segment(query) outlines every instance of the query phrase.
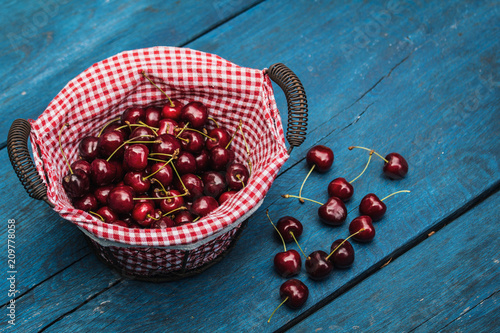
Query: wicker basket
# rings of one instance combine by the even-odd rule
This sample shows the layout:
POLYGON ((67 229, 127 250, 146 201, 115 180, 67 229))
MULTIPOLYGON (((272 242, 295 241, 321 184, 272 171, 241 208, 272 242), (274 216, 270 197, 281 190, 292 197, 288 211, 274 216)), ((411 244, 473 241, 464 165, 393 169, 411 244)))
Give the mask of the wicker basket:
MULTIPOLYGON (((174 280, 200 273, 220 260, 236 243, 251 214, 259 208, 270 185, 290 152, 305 140, 307 121, 307 102, 305 92, 297 76, 282 64, 276 64, 262 71, 241 68, 216 56, 188 49, 168 48, 152 48, 125 52, 94 65, 69 83, 58 95, 38 120, 29 122, 23 119, 14 120, 8 135, 8 153, 14 169, 29 195, 36 199, 45 201, 64 218, 73 222, 85 235, 90 247, 99 259, 126 278, 157 282, 174 280), (270 169, 265 163, 257 159, 255 165, 262 165, 262 173, 254 172, 245 189, 255 185, 260 196, 254 197, 243 190, 217 210, 220 214, 211 214, 191 226, 174 227, 160 232, 125 228, 105 224, 86 213, 68 206, 68 200, 58 181, 66 171, 63 164, 56 165, 50 161, 58 160, 55 155, 54 140, 46 140, 54 135, 46 132, 59 129, 61 124, 67 122, 69 117, 83 128, 75 128, 70 137, 65 140, 67 152, 74 147, 74 143, 90 128, 96 128, 130 105, 150 105, 158 102, 159 98, 155 91, 146 89, 133 78, 140 66, 156 69, 154 73, 160 81, 163 73, 174 80, 163 87, 172 97, 180 99, 201 99, 210 105, 210 100, 203 100, 204 88, 220 103, 224 104, 226 94, 220 87, 230 87, 233 95, 230 100, 238 111, 227 115, 227 126, 231 128, 231 119, 248 116, 251 122, 256 117, 262 123, 271 126, 273 149, 281 149, 284 144, 283 131, 268 78, 277 83, 284 91, 288 104, 288 126, 285 135, 290 147, 282 152, 278 161, 269 160, 278 166, 270 169), (260 81, 251 76, 249 83, 270 91, 263 93, 256 90, 255 96, 265 96, 265 100, 257 99, 262 105, 248 106, 248 96, 241 92, 242 101, 238 101, 239 96, 238 85, 254 73, 260 81), (85 83, 100 93, 109 89, 115 98, 109 103, 83 103, 89 100, 85 83), (128 70, 127 85, 121 86, 125 94, 121 99, 117 98, 117 84, 113 75, 120 75, 128 70), (28 139, 30 135, 34 154, 34 162, 28 150, 28 139), (84 115, 79 109, 83 104, 90 114, 84 115), (219 75, 225 67, 231 75, 219 75), (267 110, 263 115, 256 114, 262 107, 267 110), (70 108, 65 104, 67 100, 75 101, 70 108), (186 58, 191 66, 186 69, 186 58), (104 110, 114 110, 108 115, 104 110), (41 141, 40 135, 48 135, 41 141), (207 75, 210 85, 206 85, 207 75)), ((266 151, 265 147, 250 147, 264 156, 275 154, 273 150, 266 151)), ((241 159, 245 151, 236 141, 236 157, 241 159)), ((104 94, 103 101, 109 101, 108 95, 104 94)), ((256 142, 266 142, 260 136, 256 142)))

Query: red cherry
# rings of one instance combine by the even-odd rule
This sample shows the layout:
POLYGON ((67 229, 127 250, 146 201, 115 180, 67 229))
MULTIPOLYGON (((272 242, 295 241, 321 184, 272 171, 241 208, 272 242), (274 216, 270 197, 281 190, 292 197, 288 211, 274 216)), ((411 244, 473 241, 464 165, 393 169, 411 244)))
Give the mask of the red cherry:
POLYGON ((224 192, 220 195, 218 200, 219 204, 220 205, 221 205, 232 197, 236 194, 237 194, 237 191, 226 191, 228 192, 224 192))
POLYGON ((87 136, 82 139, 79 144, 79 153, 82 158, 86 160, 91 162, 93 159, 97 158, 98 152, 97 148, 98 146, 98 138, 93 136, 87 136))
POLYGON ((181 147, 179 142, 173 135, 167 134, 162 134, 155 139, 160 142, 154 144, 152 148, 152 152, 155 153, 167 154, 172 155, 177 150, 181 151, 180 150, 181 147))
POLYGON ((162 162, 157 162, 151 166, 150 172, 147 174, 149 175, 153 174, 152 178, 154 178, 161 182, 163 186, 167 186, 171 184, 173 180, 173 175, 174 177, 173 171, 170 165, 162 162))
POLYGON ((195 154, 201 152, 205 146, 205 141, 204 137, 200 133, 193 131, 185 130, 185 131, 181 133, 180 138, 182 138, 181 142, 181 146, 184 150, 193 154, 195 154))
POLYGON ((63 178, 62 183, 64 189, 68 197, 73 198, 79 198, 83 196, 88 193, 90 187, 90 183, 89 178, 86 173, 79 169, 76 169, 72 174, 68 174, 63 178))
POLYGON ((145 119, 145 110, 139 107, 131 107, 123 112, 121 116, 121 120, 123 124, 126 124, 127 122, 131 124, 136 124, 140 121, 144 121, 145 119))
POLYGON ((210 166, 211 166, 213 170, 218 171, 224 170, 228 164, 231 160, 231 155, 230 151, 222 147, 218 146, 213 148, 213 149, 209 151, 210 162, 210 166))
POLYGON ((154 127, 158 127, 161 116, 162 110, 159 108, 152 106, 146 108, 145 112, 144 123, 150 126, 154 127))
POLYGON ((196 171, 196 161, 193 155, 190 153, 186 151, 182 151, 177 157, 177 158, 174 163, 175 167, 179 173, 180 174, 188 174, 195 173, 196 171))
POLYGON ((306 160, 309 166, 311 167, 314 165, 316 169, 320 172, 325 172, 329 170, 332 165, 334 160, 334 156, 333 151, 329 148, 323 145, 318 145, 311 148, 308 152, 306 156, 306 160))
POLYGON ((104 222, 108 223, 112 223, 113 221, 118 220, 118 215, 107 206, 102 206, 96 213, 104 219, 104 222))
MULTIPOLYGON (((147 141, 152 142, 154 141, 156 136, 152 129, 151 129, 147 127, 139 126, 141 127, 135 127, 130 136, 130 137, 134 139, 134 141, 149 142, 147 141)), ((145 143, 146 146, 150 147, 152 143, 145 143)))
POLYGON ((126 214, 132 211, 135 204, 133 199, 134 197, 134 191, 132 187, 128 186, 120 186, 112 189, 109 194, 107 200, 108 206, 115 212, 119 214, 126 214))
POLYGON ((314 280, 320 280, 325 278, 330 275, 333 269, 333 264, 329 261, 327 253, 323 251, 319 250, 311 253, 306 259, 305 264, 306 271, 309 277, 314 280))
POLYGON ((182 196, 178 196, 182 193, 176 190, 170 190, 165 196, 172 197, 174 198, 164 199, 160 200, 160 207, 161 209, 165 214, 177 209, 183 206, 184 204, 184 200, 182 196))
POLYGON ((123 160, 127 167, 131 170, 137 171, 144 170, 148 164, 148 160, 149 150, 144 144, 132 144, 125 149, 123 160))
POLYGON ((125 184, 131 186, 135 192, 136 193, 141 194, 139 193, 144 193, 148 191, 151 185, 151 183, 149 179, 145 179, 145 172, 143 171, 131 171, 126 173, 123 180, 125 184))
POLYGON ((284 303, 289 307, 294 309, 299 308, 303 306, 307 300, 309 294, 309 290, 305 284, 299 280, 295 279, 290 279, 282 284, 280 288, 280 296, 282 300, 288 297, 288 300, 284 303))
POLYGON ((164 229, 175 226, 175 223, 170 217, 164 216, 159 219, 154 221, 153 222, 150 227, 152 229, 164 229))
POLYGON ((149 202, 139 202, 141 203, 136 203, 132 211, 131 215, 134 220, 140 225, 144 227, 148 227, 152 224, 154 220, 151 217, 154 215, 155 211, 155 207, 153 203, 149 202))
POLYGON ((408 163, 400 154, 396 153, 389 153, 385 158, 388 162, 384 164, 383 169, 384 174, 391 179, 396 180, 401 179, 405 177, 408 171, 408 163))
MULTIPOLYGON (((181 176, 182 182, 185 186, 189 193, 186 197, 186 200, 191 201, 203 195, 204 185, 201 179, 196 176, 197 175, 191 174, 185 174, 181 176)), ((174 180, 174 184, 177 189, 184 191, 183 187, 178 178, 174 180)))
POLYGON ((335 268, 346 268, 350 267, 353 263, 355 258, 355 253, 353 248, 349 241, 342 239, 338 239, 333 242, 331 246, 331 250, 330 251, 334 253, 330 255, 329 260, 331 261, 335 268), (339 247, 340 243, 342 245, 339 247))
POLYGON ((174 135, 175 131, 176 127, 177 129, 178 124, 175 120, 169 119, 161 119, 159 122, 158 128, 159 128, 157 132, 159 134, 157 135, 167 134, 174 135))
POLYGON ((216 199, 223 193, 227 186, 226 181, 224 175, 219 172, 213 171, 209 171, 202 174, 201 176, 204 186, 204 194, 208 196, 214 197, 216 199))
POLYGON ((295 218, 290 216, 282 216, 278 221, 276 225, 278 231, 282 236, 285 242, 291 242, 295 240, 293 238, 291 234, 292 232, 296 239, 297 238, 300 237, 303 232, 303 226, 301 222, 295 218))
POLYGON ((192 223, 194 219, 193 215, 188 211, 182 211, 175 215, 174 221, 177 226, 189 223, 192 223))
POLYGON ((205 143, 207 150, 211 150, 213 148, 217 146, 224 148, 228 145, 231 139, 231 137, 226 130, 225 130, 221 128, 216 128, 211 130, 208 134, 208 136, 216 140, 207 140, 205 143))
POLYGON ((120 131, 111 131, 104 133, 99 137, 98 142, 98 147, 99 155, 104 158, 109 158, 110 155, 113 154, 113 158, 117 159, 122 157, 123 155, 124 148, 117 149, 124 143, 125 139, 124 135, 120 131))
POLYGON ((373 193, 368 193, 361 201, 359 207, 360 214, 370 216, 373 221, 377 221, 381 219, 385 213, 387 209, 386 204, 382 201, 373 193))
POLYGON ((349 226, 349 231, 352 236, 353 234, 353 239, 360 242, 369 242, 373 240, 375 236, 375 229, 372 223, 372 219, 369 216, 363 215, 352 220, 349 226))
POLYGON ((74 200, 73 202, 73 206, 77 209, 79 209, 87 212, 96 210, 98 207, 98 202, 96 198, 93 194, 89 193, 88 193, 79 198, 74 200))
POLYGON ((209 156, 208 152, 206 150, 202 150, 201 152, 194 156, 195 157, 196 165, 196 171, 197 173, 201 173, 207 170, 208 168, 210 159, 209 156))
POLYGON ((162 110, 162 117, 174 120, 179 120, 181 115, 181 111, 183 107, 182 103, 179 101, 175 99, 171 99, 171 103, 167 102, 164 106, 162 110))
POLYGON ((208 111, 205 105, 200 102, 191 102, 184 106, 181 110, 181 118, 185 123, 189 122, 191 128, 200 129, 205 126, 208 116, 208 111))
POLYGON ((77 160, 71 164, 71 168, 72 170, 76 170, 78 169, 82 171, 89 176, 90 174, 90 163, 85 160, 77 160))
POLYGON ((330 197, 325 204, 322 205, 318 210, 318 214, 321 220, 328 225, 337 226, 341 225, 345 220, 347 216, 347 211, 345 206, 343 202, 339 198, 335 197, 330 197))
POLYGON ((243 188, 248 182, 249 177, 249 173, 247 169, 243 164, 239 163, 233 163, 228 166, 226 173, 226 181, 228 186, 233 190, 237 191, 243 188))
POLYGON ((191 208, 191 212, 195 215, 202 217, 203 217, 209 214, 213 211, 218 208, 219 205, 216 199, 212 197, 208 196, 202 196, 194 200, 191 208))
POLYGON ((300 255, 297 251, 292 249, 284 252, 280 252, 275 255, 274 260, 274 266, 276 270, 279 275, 286 278, 297 275, 300 271, 301 267, 301 259, 300 255))
POLYGON ((109 193, 114 187, 113 185, 106 185, 104 186, 99 187, 94 191, 94 195, 100 205, 105 205, 107 204, 107 200, 109 193))
POLYGON ((349 200, 352 196, 354 192, 354 189, 352 185, 343 178, 339 177, 331 181, 328 186, 328 193, 329 197, 337 197, 345 202, 349 200))

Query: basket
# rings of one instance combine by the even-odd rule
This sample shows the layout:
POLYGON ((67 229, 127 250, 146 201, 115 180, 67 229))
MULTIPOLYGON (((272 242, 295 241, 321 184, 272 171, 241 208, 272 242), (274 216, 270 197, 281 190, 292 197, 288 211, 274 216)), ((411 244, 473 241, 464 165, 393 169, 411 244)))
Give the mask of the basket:
POLYGON ((13 122, 8 135, 8 154, 14 169, 25 189, 32 198, 45 201, 64 218, 75 224, 85 235, 91 249, 101 261, 126 278, 158 282, 174 280, 198 274, 219 261, 235 244, 248 221, 249 216, 258 209, 277 174, 293 149, 305 140, 307 121, 307 100, 302 84, 295 74, 283 64, 274 64, 264 71, 240 67, 215 55, 185 48, 156 47, 124 52, 95 64, 67 84, 37 120, 18 119, 13 122), (57 132, 65 122, 71 124, 62 136, 63 148, 71 162, 77 158, 76 145, 83 136, 93 132, 125 109, 134 105, 149 106, 165 102, 165 97, 140 76, 144 69, 170 96, 183 102, 198 100, 208 106, 210 115, 230 131, 235 131, 241 119, 247 139, 234 138, 233 147, 237 162, 249 158, 252 164, 252 174, 245 188, 210 214, 194 223, 165 229, 132 229, 104 223, 86 212, 75 209, 66 195, 60 181, 67 170, 59 151, 57 132), (270 79, 277 83, 285 93, 288 105, 288 120, 286 136, 290 148, 285 147, 285 138, 270 79), (33 160, 28 149, 28 137, 32 142, 33 160), (249 156, 244 141, 251 147, 249 156))

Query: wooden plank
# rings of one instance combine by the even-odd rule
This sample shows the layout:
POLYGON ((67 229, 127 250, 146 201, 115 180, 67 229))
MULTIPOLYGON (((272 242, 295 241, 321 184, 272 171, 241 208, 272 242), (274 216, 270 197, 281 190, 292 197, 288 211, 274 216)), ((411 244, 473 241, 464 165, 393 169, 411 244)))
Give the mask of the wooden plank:
MULTIPOLYGON (((258 1, 242 1, 232 2, 225 0, 219 0, 207 2, 191 1, 150 1, 146 3, 134 1, 106 1, 96 5, 94 1, 77 1, 58 0, 44 1, 31 0, 22 2, 10 1, 0 8, 0 29, 3 33, 0 42, 0 70, 3 74, 3 79, 0 83, 0 107, 4 115, 0 122, 0 133, 6 133, 15 118, 37 118, 65 84, 94 63, 126 50, 162 45, 175 46, 183 45, 236 15, 255 5, 258 1)), ((4 147, 6 138, 2 136, 0 147, 4 147)))
MULTIPOLYGON (((277 289, 284 280, 274 275, 270 262, 273 254, 282 247, 274 240, 264 212, 268 206, 273 217, 292 213, 306 224, 306 231, 300 241, 307 252, 320 248, 327 248, 333 239, 346 235, 346 227, 333 229, 321 225, 316 218, 316 207, 280 199, 280 193, 296 193, 306 172, 303 162, 292 168, 294 160, 288 163, 289 170, 280 176, 273 187, 264 206, 253 216, 238 245, 231 254, 216 266, 200 276, 174 283, 156 285, 127 281, 107 290, 51 324, 47 331, 76 330, 80 327, 117 331, 130 330, 218 330, 253 331, 276 329, 332 293, 419 235, 461 210, 484 192, 498 186, 498 125, 495 121, 497 94, 487 92, 493 87, 477 76, 477 68, 487 73, 494 65, 494 46, 490 43, 496 32, 484 28, 484 22, 494 21, 499 14, 483 4, 467 4, 469 10, 464 12, 462 3, 449 3, 444 8, 418 7, 411 15, 419 22, 409 27, 404 19, 386 27, 390 36, 396 32, 419 37, 410 56, 398 66, 387 68, 382 81, 365 91, 359 89, 360 82, 354 80, 344 91, 352 90, 365 97, 337 116, 327 102, 317 105, 322 123, 330 117, 338 122, 333 126, 318 126, 312 137, 332 147, 338 156, 332 171, 323 175, 314 174, 308 183, 307 194, 324 201, 326 183, 332 178, 349 173, 353 178, 366 162, 366 155, 347 151, 346 146, 356 143, 397 150, 409 159, 411 170, 407 178, 399 183, 380 178, 380 164, 370 167, 367 174, 356 183, 357 195, 348 206, 353 208, 363 194, 371 191, 383 195, 402 188, 413 189, 411 196, 391 200, 388 214, 377 226, 378 237, 371 245, 356 246, 358 259, 355 267, 321 283, 312 283, 302 272, 299 277, 309 285, 312 297, 304 309, 297 311, 282 309, 269 325, 266 319, 278 302, 277 289), (474 92, 476 88, 484 92, 473 111, 464 107, 469 100, 463 91, 474 92), (94 311, 101 303, 109 304, 108 309, 91 322, 94 311), (433 35, 427 36, 417 29, 420 23, 425 23, 433 35), (462 27, 460 33, 449 27, 456 22, 462 27), (430 39, 438 41, 439 47, 432 43, 430 39), (442 10, 447 16, 438 15, 442 10)), ((290 20, 308 12, 314 18, 324 15, 324 7, 300 3, 268 17, 277 27, 289 20, 306 29, 311 23, 290 20)), ((254 29, 245 24, 272 12, 274 3, 266 2, 220 28, 219 33, 227 35, 228 31, 254 29)), ((297 28, 279 30, 279 34, 270 34, 270 28, 263 23, 258 47, 264 47, 277 35, 286 40, 297 28)), ((336 22, 345 18, 343 6, 321 22, 336 22)), ((357 3, 359 15, 366 18, 356 24, 369 23, 371 10, 357 3)), ((329 53, 310 49, 316 61, 326 63, 331 57, 329 53)), ((307 81, 319 80, 332 89, 333 84, 327 76, 306 77, 307 81)), ((383 67, 384 60, 376 59, 368 64, 367 72, 383 67)), ((310 45, 319 44, 330 34, 313 37, 310 45)), ((375 45, 382 54, 387 46, 381 41, 375 45)), ((366 62, 359 55, 357 64, 361 69, 366 62)), ((204 42, 209 45, 211 35, 193 44, 204 42)), ((294 51, 291 47, 285 54, 289 58, 294 51)), ((226 44, 236 42, 228 40, 218 42, 226 44)), ((339 43, 336 54, 342 53, 339 43)), ((302 159, 298 154, 295 161, 302 159)))
POLYGON ((500 230, 491 222, 499 220, 500 193, 498 192, 485 201, 433 235, 428 239, 359 284, 293 328, 291 332, 308 332, 323 331, 350 332, 357 330, 364 332, 457 332, 495 332, 500 326, 500 314, 498 300, 500 281, 500 242, 494 241, 500 237, 500 230))
MULTIPOLYGON (((322 124, 330 117, 338 122, 333 126, 318 126, 312 137, 332 146, 337 155, 334 169, 325 175, 314 175, 308 183, 307 193, 322 201, 327 180, 350 171, 353 178, 366 161, 366 155, 345 150, 355 137, 364 144, 383 145, 387 149, 394 147, 409 159, 412 168, 407 179, 400 182, 391 182, 380 177, 380 170, 374 166, 357 183, 358 194, 348 207, 353 207, 365 191, 385 194, 404 187, 414 190, 412 197, 396 199, 389 207, 390 213, 377 227, 378 237, 370 246, 358 247, 358 261, 355 267, 338 278, 316 284, 299 275, 311 288, 311 300, 302 311, 282 310, 268 326, 264 323, 278 301, 277 288, 284 280, 274 275, 270 262, 273 254, 282 246, 273 240, 272 231, 264 215, 265 207, 271 205, 271 215, 277 217, 284 212, 294 214, 308 225, 301 242, 307 251, 328 247, 332 240, 346 233, 345 228, 330 229, 318 223, 314 206, 300 206, 295 202, 281 200, 279 195, 286 192, 296 193, 306 172, 303 163, 291 168, 294 162, 301 160, 300 149, 287 165, 290 169, 278 178, 263 207, 255 214, 234 251, 219 264, 199 277, 171 284, 153 285, 127 281, 114 286, 87 303, 71 303, 77 310, 66 315, 49 327, 48 331, 74 330, 78 327, 115 330, 145 329, 152 330, 183 330, 210 329, 246 331, 278 328, 419 234, 446 218, 488 189, 498 185, 498 145, 494 139, 499 130, 494 120, 498 99, 496 95, 485 93, 474 116, 458 108, 466 100, 462 92, 484 87, 473 68, 486 69, 495 62, 480 60, 492 53, 494 32, 481 30, 482 22, 494 21, 496 13, 478 5, 470 4, 469 12, 475 12, 477 16, 469 17, 459 8, 461 4, 446 4, 448 15, 444 21, 437 14, 442 8, 419 8, 413 14, 422 22, 428 22, 432 36, 420 36, 422 44, 401 66, 386 68, 385 75, 392 72, 358 102, 337 116, 328 101, 315 104, 322 124), (459 35, 449 27, 456 19, 464 29, 461 39, 465 45, 455 46, 459 35), (95 318, 94 311, 101 303, 109 304, 106 311, 95 318), (441 43, 439 49, 425 40, 432 37, 441 43), (413 123, 407 122, 414 110, 420 111, 413 123), (480 160, 472 174, 471 158, 480 160), (332 136, 321 136, 323 128, 332 132, 332 136), (375 133, 386 133, 386 138, 382 140, 375 133), (357 116, 373 102, 357 122, 357 116), (444 80, 455 85, 443 85, 444 80), (131 305, 141 304, 141 309, 131 305), (442 146, 433 146, 440 141, 442 146)), ((284 25, 289 18, 298 18, 307 12, 313 17, 325 16, 323 8, 305 3, 283 9, 279 14, 272 14, 265 23, 255 19, 276 12, 276 3, 269 2, 257 7, 220 28, 219 33, 227 35, 229 30, 261 32, 258 47, 265 48, 277 36, 286 41, 298 27, 284 25), (244 24, 251 21, 258 23, 256 28, 244 24), (273 35, 270 30, 287 26, 273 35)), ((306 45, 318 63, 326 63, 331 60, 331 54, 310 47, 331 36, 325 32, 306 45)), ((351 91, 352 103, 367 90, 359 89, 365 83, 364 78, 348 84, 344 91, 351 91)), ((416 31, 402 20, 387 28, 389 35, 401 32, 410 35, 416 31)), ((62 315, 53 304, 43 301, 39 306, 54 314, 43 323, 47 326, 62 315)), ((326 74, 311 78, 306 74, 308 82, 317 80, 333 91, 336 84, 326 74)), ((345 19, 345 6, 320 21, 325 24, 345 19)), ((361 24, 371 21, 371 10, 356 2, 361 24)), ((376 71, 388 64, 379 59, 372 59, 366 72, 376 71)), ((223 48, 235 47, 235 40, 218 40, 223 48)), ((37 293, 51 294, 46 282, 36 288, 37 293)), ((381 54, 388 47, 380 41, 374 45, 381 54)), ((299 26, 307 30, 311 22, 297 20, 299 26)), ((352 66, 364 67, 364 54, 352 66)), ((71 302, 72 289, 68 289, 64 301, 71 302)), ((294 50, 290 49, 281 56, 291 58, 294 50)), ((86 275, 79 275, 82 283, 87 283, 86 275)), ((341 44, 337 44, 336 54, 341 54, 341 44)), ((349 78, 350 68, 342 73, 349 78)), ((202 40, 208 45, 212 36, 202 40)), ((269 58, 279 56, 273 50, 269 58)), ((234 54, 240 54, 242 50, 235 49, 234 54)))

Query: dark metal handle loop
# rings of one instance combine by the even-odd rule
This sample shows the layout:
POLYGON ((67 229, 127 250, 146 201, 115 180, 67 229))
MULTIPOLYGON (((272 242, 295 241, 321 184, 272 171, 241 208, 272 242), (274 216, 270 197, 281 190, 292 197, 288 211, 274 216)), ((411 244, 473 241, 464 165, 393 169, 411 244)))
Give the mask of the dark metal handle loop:
POLYGON ((288 121, 286 134, 286 138, 290 145, 288 152, 290 154, 294 147, 300 146, 306 138, 308 115, 308 110, 306 94, 303 86, 296 74, 283 64, 278 63, 270 66, 267 72, 270 78, 276 83, 277 83, 284 92, 286 97, 288 108, 288 121))
POLYGON ((19 179, 30 197, 47 202, 51 207, 52 205, 47 196, 47 189, 36 169, 36 167, 29 152, 27 144, 31 129, 31 126, 29 122, 23 119, 16 119, 12 124, 9 131, 8 136, 7 146, 9 158, 14 169, 19 179))

